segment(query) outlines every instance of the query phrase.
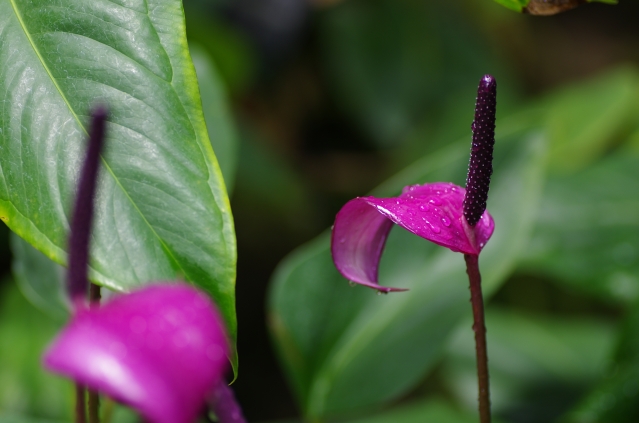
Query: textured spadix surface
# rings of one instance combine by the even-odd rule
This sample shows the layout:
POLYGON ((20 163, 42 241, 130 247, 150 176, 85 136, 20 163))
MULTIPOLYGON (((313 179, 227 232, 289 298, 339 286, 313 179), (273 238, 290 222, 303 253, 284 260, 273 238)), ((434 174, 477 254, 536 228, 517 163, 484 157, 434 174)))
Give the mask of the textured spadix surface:
POLYGON ((191 423, 203 408, 205 398, 219 382, 227 365, 228 345, 222 321, 208 298, 187 284, 156 284, 116 298, 99 308, 79 309, 45 354, 44 362, 49 369, 65 375, 136 408, 149 421, 155 423, 191 423))
POLYGON ((66 240, 77 175, 83 157, 89 108, 98 100, 109 106, 107 152, 103 155, 92 241, 90 278, 96 282, 123 292, 153 280, 184 279, 197 285, 213 296, 226 322, 231 339, 235 338, 234 288, 236 252, 233 226, 226 191, 205 127, 194 69, 187 48, 182 7, 179 0, 94 0, 9 0, 0 2, 0 208, 0 218, 18 234, 59 264, 66 264, 66 240))
POLYGON ((331 250, 336 267, 344 277, 353 282, 374 288, 384 292, 397 291, 403 289, 383 287, 378 285, 378 269, 381 256, 388 234, 394 223, 423 238, 457 252, 478 255, 494 231, 494 221, 488 212, 484 213, 476 226, 472 227, 464 221, 463 212, 464 189, 451 183, 439 182, 430 184, 406 186, 400 196, 391 198, 359 197, 348 202, 337 215, 332 233, 331 250))

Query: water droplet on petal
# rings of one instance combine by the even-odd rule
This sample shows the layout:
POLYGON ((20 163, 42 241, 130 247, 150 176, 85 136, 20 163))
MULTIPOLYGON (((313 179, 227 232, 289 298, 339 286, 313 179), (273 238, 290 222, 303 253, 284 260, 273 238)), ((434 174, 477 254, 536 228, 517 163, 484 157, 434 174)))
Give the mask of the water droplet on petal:
POLYGON ((451 223, 450 219, 444 216, 441 220, 442 220, 443 224, 447 227, 449 227, 451 223))
POLYGON ((430 222, 428 220, 424 219, 424 220, 426 223, 427 224, 423 227, 426 229, 430 229, 433 232, 437 234, 441 232, 441 228, 439 226, 435 225, 434 225, 430 222))
POLYGON ((341 238, 340 241, 341 244, 344 244, 346 240, 346 238, 341 238))
POLYGON ((440 199, 436 198, 432 198, 428 201, 431 203, 437 206, 441 206, 442 205, 442 201, 440 199))
POLYGON ((420 205, 419 208, 420 210, 425 212, 429 211, 429 206, 427 205, 420 205))

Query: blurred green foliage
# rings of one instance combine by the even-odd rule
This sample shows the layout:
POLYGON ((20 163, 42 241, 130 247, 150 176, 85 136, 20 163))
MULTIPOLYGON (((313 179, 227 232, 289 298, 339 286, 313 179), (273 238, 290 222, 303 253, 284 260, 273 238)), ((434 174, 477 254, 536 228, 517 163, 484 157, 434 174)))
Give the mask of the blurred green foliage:
POLYGON ((33 417, 42 418, 61 419, 70 418, 72 409, 73 388, 70 382, 46 372, 40 365, 40 357, 45 347, 61 327, 60 323, 52 320, 29 304, 11 281, 5 281, 2 287, 0 307, 0 420, 4 419, 3 413, 14 414, 23 413, 33 417))
MULTIPOLYGON (((488 339, 494 411, 502 423, 635 423, 639 417, 639 146, 639 34, 635 20, 639 4, 626 1, 615 7, 592 3, 555 17, 541 18, 511 12, 503 6, 520 11, 527 1, 317 0, 310 2, 258 0, 185 0, 185 13, 208 131, 230 192, 239 248, 238 278, 239 344, 243 370, 234 387, 250 421, 281 418, 364 423, 433 421, 444 423, 476 422, 474 361, 467 288, 462 258, 397 229, 392 232, 380 269, 383 283, 412 288, 408 293, 379 296, 362 288, 350 288, 332 266, 325 231, 342 203, 359 194, 395 195, 405 184, 441 180, 464 184, 476 85, 482 74, 492 73, 498 81, 498 103, 495 184, 490 190, 489 209, 496 219, 497 231, 480 259, 488 304, 488 339), (264 328, 264 295, 269 290, 268 316, 273 344, 283 370, 274 367, 264 328), (267 279, 286 252, 318 235, 282 261, 267 289, 267 279), (282 371, 295 398, 283 387, 282 371)), ((64 421, 70 410, 57 379, 46 379, 36 361, 58 324, 29 307, 14 288, 4 284, 0 322, 0 406, 2 422, 26 421, 17 415, 64 421), (44 388, 56 391, 46 399, 39 394, 44 388)), ((59 316, 56 285, 38 283, 53 269, 14 240, 15 278, 31 301, 59 316)))

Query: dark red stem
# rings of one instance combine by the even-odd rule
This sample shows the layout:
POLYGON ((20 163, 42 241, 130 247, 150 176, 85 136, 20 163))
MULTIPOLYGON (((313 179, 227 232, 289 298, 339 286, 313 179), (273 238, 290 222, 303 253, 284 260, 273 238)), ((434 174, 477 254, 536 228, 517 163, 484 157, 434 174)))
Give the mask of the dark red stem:
POLYGON ((483 299, 481 287, 481 277, 478 265, 478 255, 464 254, 470 284, 471 300, 473 315, 473 330, 475 334, 476 352, 479 395, 478 394, 480 423, 490 423, 491 419, 490 405, 489 382, 488 362, 486 342, 486 333, 484 312, 483 299))
MULTIPOLYGON (((88 388, 88 417, 89 423, 100 423, 99 411, 100 401, 99 396, 99 392, 88 388)), ((90 308, 98 308, 100 303, 101 295, 100 286, 92 283, 90 286, 90 308)))
POLYGON ((86 415, 85 392, 85 388, 81 383, 76 383, 75 388, 76 403, 75 404, 75 423, 86 423, 86 415))

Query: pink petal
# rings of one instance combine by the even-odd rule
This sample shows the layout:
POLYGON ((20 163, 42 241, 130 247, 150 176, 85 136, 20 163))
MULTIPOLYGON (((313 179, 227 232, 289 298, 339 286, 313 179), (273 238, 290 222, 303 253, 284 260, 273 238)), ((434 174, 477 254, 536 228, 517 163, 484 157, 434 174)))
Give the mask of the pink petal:
POLYGON ((382 287, 377 283, 379 261, 389 232, 392 227, 392 222, 381 215, 361 198, 357 198, 346 203, 337 215, 332 232, 331 250, 335 265, 342 275, 351 281, 385 292, 394 291, 402 289, 382 287))
POLYGON ((227 367, 228 344, 221 318, 208 298, 190 285, 181 284, 154 284, 126 295, 119 296, 97 309, 79 310, 45 353, 44 365, 51 370, 63 374, 135 408, 149 421, 155 423, 191 423, 202 410, 206 396, 220 380, 227 367))
POLYGON ((337 215, 332 234, 332 255, 336 266, 342 275, 351 281, 377 289, 383 292, 396 291, 402 289, 382 287, 378 284, 378 267, 382 251, 392 223, 397 224, 421 237, 457 252, 467 254, 478 255, 494 231, 494 221, 487 211, 474 228, 469 226, 463 217, 464 189, 451 183, 435 183, 406 187, 400 196, 391 198, 359 197, 348 202, 337 215))

